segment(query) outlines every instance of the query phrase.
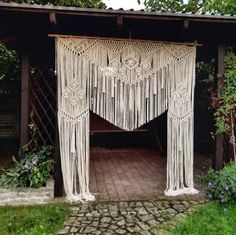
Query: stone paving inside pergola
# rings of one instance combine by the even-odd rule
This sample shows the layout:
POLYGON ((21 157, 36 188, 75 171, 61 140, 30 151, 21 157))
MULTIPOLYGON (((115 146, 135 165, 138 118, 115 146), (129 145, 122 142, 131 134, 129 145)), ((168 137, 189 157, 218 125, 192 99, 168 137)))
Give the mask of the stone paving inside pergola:
MULTIPOLYGON (((91 148, 90 159, 90 188, 91 192, 97 194, 96 197, 98 201, 130 201, 139 200, 162 199, 170 200, 174 197, 165 197, 164 193, 166 182, 166 156, 162 156, 156 149, 138 148, 115 148, 117 149, 101 148, 91 148)), ((194 159, 194 179, 196 188, 200 190, 200 193, 196 195, 187 197, 182 195, 176 199, 184 199, 188 198, 193 199, 202 199, 204 196, 203 187, 200 181, 200 176, 209 169, 212 160, 208 157, 203 155, 195 154, 194 159)))

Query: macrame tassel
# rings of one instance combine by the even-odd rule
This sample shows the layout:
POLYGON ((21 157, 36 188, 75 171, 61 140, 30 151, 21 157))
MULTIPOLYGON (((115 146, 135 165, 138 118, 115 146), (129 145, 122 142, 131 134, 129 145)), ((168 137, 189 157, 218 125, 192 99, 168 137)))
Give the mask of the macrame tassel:
POLYGON ((129 103, 129 111, 132 112, 133 106, 133 102, 131 101, 133 101, 132 97, 133 99, 132 94, 132 86, 129 85, 128 88, 129 93, 128 91, 129 103))
POLYGON ((74 123, 71 123, 72 128, 71 133, 72 133, 71 140, 70 152, 73 154, 76 152, 75 147, 75 127, 74 123))
POLYGON ((103 77, 102 86, 102 93, 105 93, 106 91, 106 83, 107 77, 105 76, 103 77))
POLYGON ((116 78, 112 77, 111 80, 111 98, 114 98, 114 87, 115 89, 114 84, 114 79, 116 78))
POLYGON ((156 95, 157 93, 157 80, 158 72, 156 72, 156 76, 153 77, 153 94, 156 95))
POLYGON ((149 91, 149 80, 147 77, 146 82, 146 89, 145 98, 149 98, 149 94, 150 96, 149 91))

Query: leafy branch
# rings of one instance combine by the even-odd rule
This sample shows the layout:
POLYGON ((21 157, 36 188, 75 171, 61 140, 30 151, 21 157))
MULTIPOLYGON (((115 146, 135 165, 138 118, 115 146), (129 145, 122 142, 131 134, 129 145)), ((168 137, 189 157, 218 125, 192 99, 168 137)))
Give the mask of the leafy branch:
POLYGON ((215 117, 216 125, 215 123, 216 129, 216 134, 226 133, 226 132, 230 131, 231 125, 232 125, 231 120, 231 112, 234 112, 235 108, 236 100, 236 57, 233 51, 232 50, 228 52, 227 53, 225 59, 225 67, 224 82, 223 87, 218 105, 218 106, 214 115, 215 117))

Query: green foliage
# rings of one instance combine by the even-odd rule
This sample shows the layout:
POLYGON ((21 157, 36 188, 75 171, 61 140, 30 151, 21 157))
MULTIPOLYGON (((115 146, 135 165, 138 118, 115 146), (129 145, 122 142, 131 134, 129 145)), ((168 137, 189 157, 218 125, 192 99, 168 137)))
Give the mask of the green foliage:
POLYGON ((49 205, 26 206, 0 206, 0 234, 3 235, 56 235, 63 225, 65 219, 69 212, 67 204, 47 204, 49 205))
POLYGON ((19 60, 19 59, 15 51, 11 50, 8 50, 4 44, 0 43, 0 80, 3 79, 7 78, 6 77, 12 80, 19 78, 20 65, 19 60))
MULTIPOLYGON (((172 11, 179 12, 183 10, 183 1, 181 0, 145 0, 144 3, 144 5, 148 8, 154 9, 160 11, 172 11)), ((139 1, 138 1, 139 3, 141 2, 139 1)))
POLYGON ((87 8, 106 8, 106 5, 100 0, 63 0, 13 0, 13 2, 21 3, 36 4, 44 4, 44 5, 48 4, 62 6, 80 7, 87 8))
POLYGON ((144 3, 147 8, 152 8, 150 9, 169 11, 180 12, 184 11, 185 12, 192 12, 194 13, 199 12, 218 13, 231 14, 235 14, 236 12, 236 0, 189 0, 186 4, 184 1, 180 0, 145 0, 144 3))
POLYGON ((53 166, 53 162, 51 159, 51 154, 52 146, 45 146, 39 147, 36 138, 37 128, 32 123, 29 127, 31 132, 32 138, 29 143, 22 147, 24 155, 24 158, 19 162, 13 157, 14 167, 4 170, 2 170, 2 174, 0 176, 0 186, 5 187, 32 187, 37 188, 46 185, 46 181, 51 177, 52 168, 53 166))
POLYGON ((229 131, 230 127, 231 117, 230 119, 231 111, 235 110, 236 98, 236 57, 232 50, 226 54, 225 61, 225 65, 224 84, 223 89, 221 95, 221 96, 218 107, 215 113, 216 128, 216 132, 217 134, 224 133, 228 131, 229 131))
POLYGON ((235 217, 236 219, 236 203, 220 204, 216 202, 210 202, 206 204, 195 213, 191 215, 181 222, 171 233, 173 235, 231 235, 235 234, 236 228, 235 217))
POLYGON ((236 168, 235 164, 230 164, 226 166, 221 170, 219 171, 215 171, 211 168, 206 175, 202 177, 202 181, 205 182, 207 195, 209 199, 217 200, 221 202, 223 202, 236 201, 236 168))

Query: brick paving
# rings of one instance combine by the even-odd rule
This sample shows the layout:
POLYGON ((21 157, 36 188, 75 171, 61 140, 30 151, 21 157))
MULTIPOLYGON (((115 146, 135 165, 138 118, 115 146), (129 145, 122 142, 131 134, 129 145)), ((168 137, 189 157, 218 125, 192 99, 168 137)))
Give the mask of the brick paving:
MULTIPOLYGON (((156 149, 128 148, 113 149, 101 148, 92 148, 90 160, 90 188, 92 193, 98 193, 96 198, 101 201, 128 201, 139 200, 162 199, 166 198, 163 193, 165 189, 166 177, 166 156, 161 156, 156 149)), ((201 192, 195 196, 191 196, 191 198, 200 199, 204 197, 202 186, 198 177, 210 167, 210 158, 200 155, 195 155, 195 166, 194 173, 196 188, 200 189, 201 192)), ((182 197, 177 197, 181 199, 182 197)))
POLYGON ((59 233, 59 235, 80 235, 84 234, 95 235, 117 235, 121 234, 128 235, 132 234, 139 235, 163 235, 167 234, 184 218, 189 214, 195 211, 204 201, 147 201, 145 202, 108 202, 78 205, 70 207, 70 214, 64 224, 64 228, 59 233))

